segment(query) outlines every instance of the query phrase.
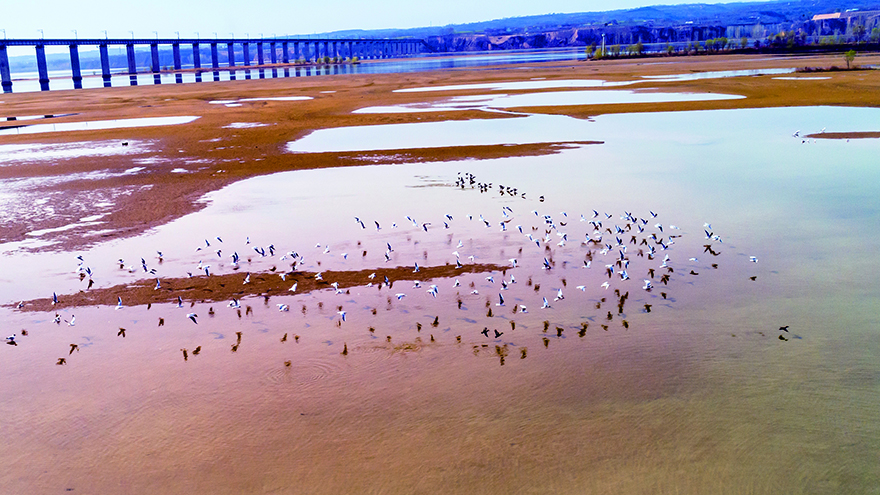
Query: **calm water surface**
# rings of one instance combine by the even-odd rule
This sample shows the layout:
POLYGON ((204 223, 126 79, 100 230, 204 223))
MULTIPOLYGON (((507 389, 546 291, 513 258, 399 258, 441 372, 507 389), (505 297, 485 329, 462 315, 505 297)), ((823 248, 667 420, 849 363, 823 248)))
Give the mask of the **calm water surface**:
MULTIPOLYGON (((112 491, 180 493, 476 492, 535 491, 566 493, 818 493, 869 492, 878 486, 880 371, 877 329, 880 198, 876 140, 801 142, 792 132, 871 130, 880 117, 877 109, 809 107, 797 108, 605 115, 590 121, 536 116, 483 122, 462 134, 504 133, 514 122, 525 136, 540 127, 547 142, 600 141, 604 144, 563 147, 555 155, 430 164, 388 165, 388 151, 364 152, 364 167, 289 172, 249 179, 206 196, 207 208, 136 237, 98 245, 82 253, 6 253, 0 294, 4 303, 85 289, 75 271, 81 254, 102 288, 143 278, 141 257, 163 277, 184 277, 202 261, 218 273, 230 273, 229 252, 243 254, 241 277, 287 264, 280 255, 295 249, 305 270, 380 270, 390 266, 422 267, 473 261, 511 266, 506 270, 430 281, 393 280, 393 288, 362 285, 343 294, 327 291, 242 300, 254 313, 240 317, 223 302, 145 307, 86 307, 58 311, 77 325, 52 324, 53 314, 1 310, 7 331, 30 330, 17 347, 2 346, 0 412, 3 416, 0 485, 39 493, 112 491), (629 241, 652 233, 664 238, 669 248, 649 260, 629 241), (602 221, 609 253, 593 248, 591 268, 582 268, 589 249, 580 242, 596 234, 589 220, 602 221), (616 236, 627 246, 629 281, 604 273, 621 255, 616 236), (491 193, 453 185, 460 171, 492 184, 491 193), (643 220, 645 232, 614 233, 626 211, 643 220), (710 242, 718 257, 706 252, 705 222, 724 242, 710 242), (659 283, 661 260, 669 254, 670 284, 659 283), (251 248, 272 244, 279 249, 274 257, 260 257, 251 248), (649 267, 657 270, 652 291, 642 289, 649 267), (66 367, 53 364, 77 342, 66 367), (498 184, 517 188, 517 196, 499 194, 498 184), (621 313, 614 290, 629 294, 621 313), (180 348, 203 350, 184 362, 180 348), (300 335, 299 342, 279 342, 284 333, 300 335), (139 270, 119 270, 118 257, 139 270), (436 299, 426 292, 431 283, 439 287, 436 299), (235 353, 236 330, 244 334, 235 353), (185 317, 198 312, 198 325, 185 317)), ((378 129, 348 129, 347 147, 368 149, 378 129)))

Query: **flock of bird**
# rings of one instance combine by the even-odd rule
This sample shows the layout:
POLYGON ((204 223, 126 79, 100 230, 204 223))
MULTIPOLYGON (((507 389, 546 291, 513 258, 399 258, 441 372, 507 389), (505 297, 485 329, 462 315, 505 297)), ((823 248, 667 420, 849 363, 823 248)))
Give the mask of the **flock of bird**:
MULTIPOLYGON (((496 353, 503 359, 508 345, 514 345, 522 330, 543 319, 541 334, 544 347, 549 344, 550 321, 559 318, 560 322, 554 325, 557 338, 572 328, 583 338, 592 322, 607 332, 615 320, 624 329, 630 328, 630 300, 638 300, 636 313, 649 314, 657 304, 668 305, 674 300, 670 294, 678 284, 696 283, 703 270, 717 270, 725 241, 705 222, 697 235, 687 234, 676 225, 663 223, 659 214, 650 210, 639 215, 627 210, 614 214, 592 209, 580 215, 562 212, 517 211, 508 200, 498 207, 500 217, 491 220, 482 214, 464 216, 442 213, 427 221, 419 221, 410 216, 401 217, 401 226, 391 222, 353 217, 354 232, 376 231, 371 241, 381 246, 382 257, 367 257, 367 248, 358 241, 362 266, 375 271, 354 284, 358 287, 376 290, 391 309, 394 300, 403 305, 408 297, 424 297, 418 305, 437 305, 440 313, 433 318, 432 327, 438 327, 440 318, 483 305, 483 323, 476 323, 472 312, 466 317, 452 317, 461 330, 455 341, 485 339, 496 342, 496 353), (476 236, 502 235, 501 270, 471 275, 462 284, 463 275, 425 281, 417 275, 422 269, 416 258, 405 264, 392 243, 406 242, 411 245, 430 240, 436 231, 446 239, 433 241, 451 246, 445 264, 453 263, 457 270, 480 259, 495 257, 486 249, 474 250, 470 241, 476 236), (702 255, 709 259, 703 263, 693 256, 680 260, 675 249, 685 236, 702 240, 702 255), (399 267, 411 266, 413 275, 392 280, 386 275, 376 275, 389 266, 399 267), (466 237, 457 238, 459 222, 467 222, 466 237), (567 294, 570 277, 577 295, 567 294), (411 289, 400 290, 400 284, 412 282, 411 289), (502 254, 512 246, 516 256, 502 254), (555 310, 565 308, 560 317, 553 317, 555 310), (474 234, 475 229, 485 229, 486 234, 474 234), (520 333, 514 318, 520 319, 520 333), (403 237, 393 231, 405 231, 403 237)), ((304 249, 279 250, 274 244, 254 245, 248 236, 238 248, 229 247, 219 235, 202 240, 194 250, 216 261, 217 270, 234 272, 258 260, 287 265, 288 269, 257 272, 253 275, 279 277, 279 283, 306 274, 321 282, 319 307, 333 295, 350 294, 351 282, 323 281, 322 259, 349 260, 349 252, 336 253, 328 245, 318 243, 307 257, 304 249)), ((475 175, 461 172, 452 185, 457 189, 497 193, 500 198, 528 199, 520 188, 478 181, 475 175)), ((144 256, 135 265, 118 258, 118 268, 141 278, 156 277, 155 290, 163 288, 160 267, 166 256, 158 250, 151 265, 144 256)), ((358 310, 354 319, 344 304, 336 304, 335 326, 361 324, 372 336, 376 330, 358 310)), ((298 282, 293 282, 284 294, 272 295, 283 300, 274 305, 280 313, 288 313, 298 293, 298 282)), ((95 273, 83 257, 78 255, 77 274, 90 291, 94 285, 95 273)), ((186 271, 188 277, 211 277, 218 273, 204 258, 192 269, 186 271)), ((53 323, 76 326, 75 315, 63 320, 56 311, 53 323)), ((227 305, 241 316, 241 299, 232 297, 227 305)), ((184 360, 203 351, 200 345, 193 350, 181 349, 184 360)), ((71 343, 67 356, 59 358, 56 364, 65 365, 68 357, 80 348, 71 343)), ((196 309, 180 315, 199 326, 196 309)), ((251 283, 251 270, 240 277, 243 289, 251 283)), ((10 346, 19 344, 15 333, 5 340, 10 346)), ((185 308, 187 303, 178 295, 174 307, 185 308)), ((418 333, 423 328, 420 322, 401 323, 401 329, 415 323, 418 333)), ((126 307, 121 296, 117 297, 116 311, 126 307)), ((231 351, 235 352, 242 341, 240 331, 231 351)), ((126 329, 120 326, 116 335, 125 339, 126 329)), ((252 294, 268 301, 270 294, 252 294)), ((52 304, 58 304, 58 295, 53 292, 52 304)), ((158 326, 165 325, 165 316, 158 319, 158 326)), ((749 262, 758 263, 757 256, 749 256, 749 262)), ((254 311, 246 304, 246 317, 254 311)), ((476 341, 473 348, 488 347, 476 341)), ((197 301, 188 301, 189 307, 194 308, 197 301)), ((348 354, 347 341, 341 354, 348 354)), ((370 310, 375 317, 377 303, 370 310)), ((523 346, 522 359, 528 354, 523 346)), ((280 341, 287 341, 286 331, 280 341)))

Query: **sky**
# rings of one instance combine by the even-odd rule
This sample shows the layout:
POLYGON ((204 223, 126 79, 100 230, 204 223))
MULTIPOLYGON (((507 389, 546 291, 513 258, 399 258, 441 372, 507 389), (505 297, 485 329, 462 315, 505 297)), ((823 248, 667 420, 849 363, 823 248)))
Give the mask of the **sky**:
POLYGON ((145 0, 138 2, 125 0, 0 0, 0 28, 10 38, 103 38, 106 32, 110 38, 156 37, 194 37, 206 38, 235 36, 256 38, 273 35, 304 35, 351 29, 403 28, 454 24, 530 15, 613 10, 660 4, 703 3, 723 3, 718 0, 701 1, 689 0, 617 0, 610 2, 595 0, 446 0, 430 2, 407 0, 334 0, 327 3, 319 1, 265 0, 145 0))

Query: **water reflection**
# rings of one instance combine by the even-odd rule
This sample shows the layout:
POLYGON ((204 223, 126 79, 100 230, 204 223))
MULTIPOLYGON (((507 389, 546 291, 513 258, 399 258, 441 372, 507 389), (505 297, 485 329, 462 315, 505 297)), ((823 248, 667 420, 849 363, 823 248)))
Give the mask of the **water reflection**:
MULTIPOLYGON (((183 478, 220 490, 231 482, 272 480, 278 486, 319 486, 342 493, 355 482, 370 488, 440 486, 472 481, 493 491, 512 488, 494 475, 504 462, 518 463, 515 486, 571 492, 643 491, 645 486, 696 493, 719 483, 795 493, 830 484, 858 493, 877 475, 878 402, 878 264, 880 200, 877 140, 801 142, 791 132, 870 130, 880 119, 879 109, 807 107, 793 108, 603 115, 578 127, 578 140, 601 140, 605 144, 570 148, 548 156, 295 171, 241 181, 205 197, 206 208, 134 238, 105 242, 80 253, 102 288, 142 280, 185 283, 201 263, 245 286, 246 273, 279 281, 295 258, 302 273, 327 273, 327 288, 308 295, 285 289, 239 300, 239 308, 194 299, 177 304, 70 307, 47 313, 0 310, 9 328, 30 330, 17 346, 4 346, 6 425, 4 465, 31 487, 60 470, 79 484, 82 468, 92 469, 82 484, 103 493, 122 482, 117 469, 151 451, 150 462, 166 475, 131 481, 135 486, 175 486, 183 478), (462 264, 496 261, 507 269, 413 282, 415 265, 454 268, 457 258, 462 264), (204 468, 232 449, 241 455, 235 477, 204 468), (652 232, 667 246, 651 261, 629 237, 653 241, 652 232), (332 273, 357 273, 358 285, 336 293, 332 273), (405 267, 389 288, 369 273, 405 267), (427 450, 455 473, 435 470, 418 454, 427 450), (378 472, 363 458, 364 448, 390 464, 378 472), (672 279, 668 289, 657 279, 666 253, 672 279), (117 451, 119 436, 138 439, 137 451, 117 451), (630 263, 630 281, 620 277, 621 248, 630 263), (309 470, 276 459, 310 457, 309 470), (596 246, 581 244, 598 234, 592 222, 602 222, 602 240, 596 246), (341 461, 352 477, 325 477, 341 461), (811 455, 788 459, 806 445, 823 445, 811 455), (455 187, 470 172, 481 187, 455 187), (657 271, 652 291, 643 288, 651 268, 657 271), (695 469, 683 480, 681 459, 695 469), (10 459, 28 455, 26 470, 10 459), (75 444, 80 454, 56 455, 75 444), (242 255, 236 271, 230 251, 242 255), (582 476, 585 461, 596 468, 582 476), (789 341, 777 339, 785 325, 789 341)), ((7 254, 1 300, 9 302, 88 292, 74 253, 7 254)), ((365 151, 360 157, 384 164, 395 158, 365 151)), ((494 120, 506 132, 511 121, 531 125, 528 118, 494 120)), ((496 132, 484 121, 471 134, 496 132)), ((560 141, 568 137, 564 126, 551 126, 560 141)))

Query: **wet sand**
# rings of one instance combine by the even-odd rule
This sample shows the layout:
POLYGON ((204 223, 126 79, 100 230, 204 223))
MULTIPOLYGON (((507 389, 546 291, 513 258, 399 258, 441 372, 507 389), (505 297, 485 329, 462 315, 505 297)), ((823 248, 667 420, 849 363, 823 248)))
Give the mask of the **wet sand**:
MULTIPOLYGON (((0 225, 0 242, 26 240, 28 232, 68 226, 89 213, 88 204, 112 196, 114 204, 102 221, 100 240, 136 235, 203 207, 195 201, 208 192, 245 178, 282 171, 364 164, 363 157, 355 153, 285 154, 284 144, 321 128, 470 119, 513 118, 509 115, 472 110, 389 114, 352 114, 354 110, 368 106, 410 104, 478 93, 482 91, 448 91, 441 94, 392 92, 400 88, 520 80, 528 78, 631 80, 640 76, 710 71, 834 65, 839 57, 706 56, 698 57, 598 62, 525 64, 527 71, 518 66, 405 74, 330 76, 138 87, 5 95, 0 110, 3 115, 77 114, 53 119, 53 123, 187 115, 201 116, 193 123, 178 126, 12 136, 3 136, 0 143, 12 144, 118 140, 152 140, 162 152, 150 154, 149 172, 41 185, 31 188, 31 196, 50 196, 54 214, 24 221, 9 220, 0 225), (252 101, 235 108, 208 102, 279 96, 309 96, 308 101, 252 101), (241 129, 223 129, 235 122, 270 124, 265 126, 241 129), (169 173, 182 167, 188 173, 169 173)), ((878 71, 830 72, 830 79, 797 81, 775 79, 771 76, 642 83, 639 87, 672 92, 710 92, 747 96, 741 99, 716 101, 522 108, 517 110, 588 118, 607 113, 813 105, 878 106, 878 71)), ((475 146, 369 153, 384 163, 524 156, 554 153, 563 142, 514 146, 475 146)), ((133 166, 131 157, 106 156, 67 159, 44 167, 19 162, 0 167, 0 180, 35 179, 101 172, 121 172, 133 166)), ((89 229, 73 229, 41 236, 42 240, 56 240, 58 249, 71 249, 94 241, 81 235, 89 229)), ((878 63, 880 57, 859 57, 858 64, 878 63)))

